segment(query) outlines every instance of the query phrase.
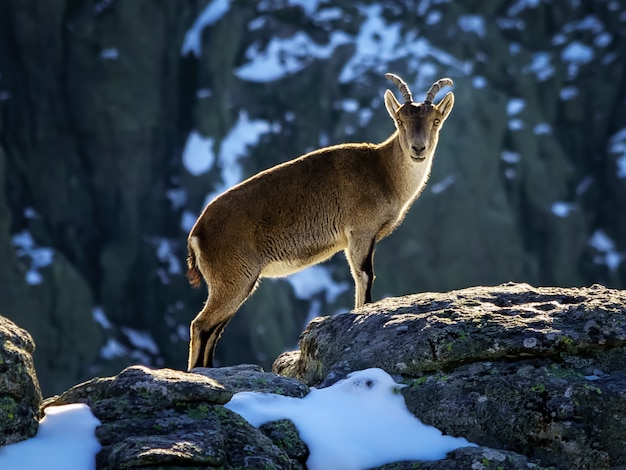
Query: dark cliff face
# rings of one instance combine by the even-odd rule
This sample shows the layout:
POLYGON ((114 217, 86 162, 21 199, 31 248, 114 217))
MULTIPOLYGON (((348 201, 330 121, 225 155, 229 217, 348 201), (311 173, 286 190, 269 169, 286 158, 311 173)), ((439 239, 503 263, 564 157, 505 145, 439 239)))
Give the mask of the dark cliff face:
MULTIPOLYGON (((387 70, 406 78, 417 100, 435 79, 449 75, 455 82, 456 107, 443 129, 430 183, 399 229, 377 248, 374 297, 520 280, 533 284, 582 285, 598 282, 623 289, 626 281, 626 129, 626 83, 623 59, 626 55, 626 9, 616 0, 527 4, 511 0, 475 6, 461 2, 366 2, 300 3, 296 2, 70 1, 44 2, 11 0, 0 3, 0 312, 28 330, 36 342, 35 360, 42 389, 49 395, 96 373, 110 373, 135 362, 183 368, 187 356, 187 326, 204 301, 204 292, 191 290, 184 279, 186 230, 208 195, 260 170, 326 144, 350 141, 383 141, 394 129, 381 103, 387 70), (204 164, 184 159, 194 140, 204 149, 204 164)), ((232 322, 217 350, 223 364, 250 361, 269 363, 284 349, 294 345, 309 310, 327 314, 352 306, 352 288, 302 294, 286 281, 266 281, 232 322)), ((336 283, 352 283, 344 258, 337 256, 323 273, 336 283)))

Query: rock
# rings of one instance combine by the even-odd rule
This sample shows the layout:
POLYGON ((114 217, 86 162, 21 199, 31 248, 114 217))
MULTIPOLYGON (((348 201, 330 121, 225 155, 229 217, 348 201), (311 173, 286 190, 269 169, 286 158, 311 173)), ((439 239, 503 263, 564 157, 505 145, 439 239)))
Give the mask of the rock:
POLYGON ((265 372, 260 366, 251 364, 244 364, 242 365, 219 368, 196 368, 192 370, 193 373, 200 374, 215 380, 231 392, 235 393, 243 391, 253 391, 271 393, 276 393, 281 395, 300 398, 306 395, 309 391, 308 387, 298 380, 286 377, 282 377, 273 373, 265 372))
POLYGON ((300 337, 300 351, 284 354, 275 361, 274 371, 303 381, 309 385, 327 385, 345 376, 347 372, 372 367, 380 367, 411 385, 403 390, 408 409, 425 423, 436 427, 447 434, 460 435, 477 444, 514 451, 547 466, 599 469, 626 464, 626 295, 626 291, 611 290, 597 285, 587 288, 534 288, 528 285, 510 283, 495 287, 478 287, 443 293, 427 293, 383 300, 347 314, 314 319, 300 337))
POLYGON ((252 426, 235 413, 221 406, 229 400, 235 391, 260 390, 277 393, 287 391, 293 396, 302 396, 307 387, 292 379, 281 378, 252 365, 208 371, 199 368, 197 373, 179 372, 167 369, 152 370, 141 366, 132 366, 113 377, 99 378, 77 385, 61 395, 46 401, 45 406, 80 402, 88 404, 102 424, 95 433, 103 447, 97 456, 98 469, 151 468, 266 468, 270 469, 301 468, 308 454, 293 427, 279 422, 269 425, 262 431, 252 426))
POLYGON ((545 468, 532 462, 524 456, 511 451, 496 450, 485 447, 465 447, 449 453, 447 458, 438 461, 416 462, 412 461, 392 463, 378 467, 376 470, 413 470, 417 468, 420 470, 485 470, 489 469, 506 470, 525 470, 530 469, 537 470, 541 470, 545 468))
POLYGON ((32 356, 35 346, 31 337, 27 332, 0 315, 0 446, 15 443, 34 436, 38 427, 39 408, 42 401, 42 397, 33 364, 32 356))

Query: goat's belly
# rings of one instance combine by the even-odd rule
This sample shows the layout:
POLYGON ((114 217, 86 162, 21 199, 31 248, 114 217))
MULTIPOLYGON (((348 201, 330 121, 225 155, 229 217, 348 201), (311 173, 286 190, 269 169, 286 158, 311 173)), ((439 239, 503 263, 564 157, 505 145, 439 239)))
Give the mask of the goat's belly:
POLYGON ((284 277, 290 275, 310 266, 317 264, 326 260, 333 256, 336 252, 341 251, 342 248, 338 249, 332 249, 326 250, 314 256, 308 257, 304 259, 289 259, 272 261, 267 264, 261 273, 261 277, 267 277, 271 278, 284 277))

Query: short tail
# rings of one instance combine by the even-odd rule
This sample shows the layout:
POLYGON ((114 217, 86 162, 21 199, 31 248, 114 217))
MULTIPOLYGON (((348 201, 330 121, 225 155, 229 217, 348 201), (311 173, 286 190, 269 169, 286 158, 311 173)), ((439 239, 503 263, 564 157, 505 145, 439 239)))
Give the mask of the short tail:
POLYGON ((202 284, 202 276, 197 266, 196 256, 193 248, 188 241, 188 251, 187 264, 188 266, 187 277, 190 283, 193 288, 199 288, 202 284))

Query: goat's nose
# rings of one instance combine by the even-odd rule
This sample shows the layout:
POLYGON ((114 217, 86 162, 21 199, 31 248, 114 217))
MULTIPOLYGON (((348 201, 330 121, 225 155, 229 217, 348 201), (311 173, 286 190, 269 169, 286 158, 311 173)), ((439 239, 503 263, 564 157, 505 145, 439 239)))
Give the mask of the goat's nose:
POLYGON ((425 146, 422 145, 421 147, 415 146, 417 145, 412 145, 411 147, 415 155, 421 155, 425 150, 425 146))

